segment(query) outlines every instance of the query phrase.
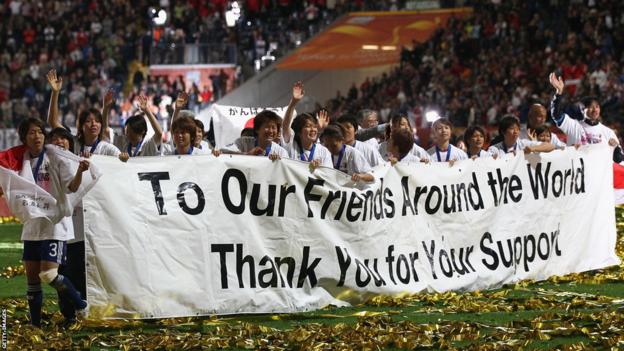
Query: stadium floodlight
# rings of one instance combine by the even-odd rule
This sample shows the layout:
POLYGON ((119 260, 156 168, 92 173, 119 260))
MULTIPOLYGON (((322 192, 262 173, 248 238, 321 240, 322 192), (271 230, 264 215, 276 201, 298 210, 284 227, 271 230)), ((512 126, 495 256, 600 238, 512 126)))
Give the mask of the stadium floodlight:
POLYGON ((226 24, 229 27, 233 27, 236 25, 236 21, 241 17, 241 9, 237 1, 232 1, 229 7, 230 9, 225 12, 225 16, 226 24))
POLYGON ((384 51, 392 51, 396 50, 396 46, 392 45, 388 45, 386 46, 382 46, 381 50, 382 49, 384 51))
POLYGON ((377 45, 362 45, 362 49, 365 50, 378 50, 379 48, 379 46, 377 45))
POLYGON ((441 118, 441 117, 438 112, 439 111, 432 110, 425 112, 425 117, 427 121, 427 122, 432 123, 441 118))
POLYGON ((157 13, 155 9, 152 9, 153 16, 152 20, 154 24, 160 26, 165 24, 167 20, 168 16, 166 11, 164 9, 160 9, 157 13))

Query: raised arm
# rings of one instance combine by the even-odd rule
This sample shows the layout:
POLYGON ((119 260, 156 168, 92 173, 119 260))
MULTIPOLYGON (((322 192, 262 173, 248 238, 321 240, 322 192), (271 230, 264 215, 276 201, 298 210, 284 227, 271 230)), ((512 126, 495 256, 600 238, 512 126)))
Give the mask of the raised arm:
POLYGON ((103 100, 102 117, 102 126, 100 132, 100 140, 106 140, 110 139, 109 122, 109 115, 112 108, 115 102, 112 89, 109 89, 104 96, 103 100))
POLYGON ((292 140, 291 131, 290 127, 293 119, 293 112, 297 103, 304 97, 304 90, 302 82, 298 81, 293 85, 292 92, 292 97, 287 108, 284 118, 282 122, 282 129, 283 141, 288 141, 292 140))
POLYGON ((186 105, 188 101, 188 93, 187 93, 183 91, 178 94, 178 95, 174 104, 174 111, 171 120, 170 119, 169 131, 171 131, 171 127, 173 123, 173 122, 177 117, 181 109, 183 109, 186 105))
POLYGON ((49 125, 53 128, 63 127, 59 120, 58 113, 58 99, 62 85, 62 78, 58 77, 54 68, 47 73, 47 79, 49 84, 51 88, 51 94, 48 114, 47 121, 49 125))
POLYGON ((559 127, 563 123, 564 117, 564 113, 562 101, 562 97, 563 91, 565 84, 562 78, 557 76, 553 71, 549 76, 549 80, 551 85, 555 90, 555 95, 551 103, 551 117, 559 127))
POLYGON ((138 99, 139 101, 139 107, 141 111, 145 113, 154 131, 154 135, 153 138, 156 144, 160 145, 162 138, 162 129, 156 118, 149 107, 148 108, 147 97, 143 95, 139 95, 138 99))

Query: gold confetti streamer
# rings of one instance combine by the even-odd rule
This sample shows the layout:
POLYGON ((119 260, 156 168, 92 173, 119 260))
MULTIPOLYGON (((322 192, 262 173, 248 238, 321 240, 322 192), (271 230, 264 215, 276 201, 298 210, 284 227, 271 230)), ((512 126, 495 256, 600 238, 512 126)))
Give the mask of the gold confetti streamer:
POLYGON ((25 270, 23 265, 19 265, 19 266, 6 266, 0 274, 0 278, 1 277, 9 279, 12 278, 16 276, 23 275, 25 274, 25 270))
MULTIPOLYGON (((232 348, 262 350, 379 350, 387 348, 412 349, 485 350, 511 350, 540 348, 574 350, 601 349, 624 350, 624 298, 601 294, 600 284, 624 282, 624 265, 606 269, 551 278, 543 282, 525 281, 496 290, 489 291, 406 294, 398 296, 372 296, 353 309, 340 309, 330 306, 323 310, 306 314, 280 314, 261 316, 239 316, 191 318, 172 318, 153 321, 125 320, 103 320, 116 309, 113 305, 91 309, 92 319, 63 330, 61 317, 55 304, 47 302, 42 329, 32 328, 27 319, 27 304, 25 299, 2 299, 0 303, 6 310, 8 330, 8 349, 24 350, 109 348, 126 350, 139 349, 152 350, 156 349, 183 350, 232 348), (591 293, 575 292, 573 287, 579 284, 595 285, 597 289, 591 293), (492 315, 506 317, 495 320, 492 315), (567 340, 558 345, 556 340, 567 340)), ((621 208, 617 208, 618 241, 616 250, 619 257, 624 260, 624 212, 621 208)), ((5 267, 1 276, 8 278, 21 274, 20 267, 5 267)), ((343 295, 353 301, 362 298, 352 291, 348 291, 343 295)))

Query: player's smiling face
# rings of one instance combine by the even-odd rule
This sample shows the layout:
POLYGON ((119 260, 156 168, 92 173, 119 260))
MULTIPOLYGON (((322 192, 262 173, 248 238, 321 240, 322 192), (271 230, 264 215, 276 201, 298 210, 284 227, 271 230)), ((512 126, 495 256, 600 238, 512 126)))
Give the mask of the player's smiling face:
POLYGON ((316 142, 318 134, 318 128, 317 124, 309 120, 305 122, 305 124, 301 130, 301 141, 305 144, 313 143, 316 142))
POLYGON ((70 146, 69 140, 59 135, 55 135, 50 139, 50 143, 54 145, 58 146, 64 149, 65 150, 69 150, 69 146, 70 146))
POLYGON ((475 131, 472 135, 469 140, 470 144, 470 147, 482 149, 480 148, 483 148, 484 142, 484 138, 483 134, 479 131, 475 131))
POLYGON ((277 139, 278 133, 278 128, 277 124, 273 121, 268 121, 263 123, 257 131, 258 138, 258 142, 264 147, 269 143, 277 139))
POLYGON ((181 129, 177 129, 174 133, 174 138, 176 146, 180 149, 187 149, 191 144, 191 134, 187 131, 181 129))
POLYGON ((600 116, 600 106, 597 101, 592 101, 586 110, 586 114, 589 119, 593 121, 595 121, 599 120, 600 116))
POLYGON ((196 130, 195 142, 195 146, 198 147, 200 146, 201 142, 203 139, 203 131, 201 128, 197 127, 196 130))
POLYGON ((550 132, 546 131, 544 132, 543 132, 537 136, 537 140, 540 142, 550 142, 551 140, 551 136, 550 132))

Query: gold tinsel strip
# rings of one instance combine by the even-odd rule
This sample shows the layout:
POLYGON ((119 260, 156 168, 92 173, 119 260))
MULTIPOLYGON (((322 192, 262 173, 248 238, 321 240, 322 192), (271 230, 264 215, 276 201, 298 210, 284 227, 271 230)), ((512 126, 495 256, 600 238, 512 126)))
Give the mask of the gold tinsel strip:
MULTIPOLYGON (((345 314, 334 310, 325 310, 305 315, 275 315, 266 317, 266 322, 291 321, 293 325, 285 330, 242 321, 246 318, 176 318, 153 321, 92 320, 74 325, 68 330, 59 328, 62 317, 58 314, 43 313, 48 316, 42 330, 31 328, 26 317, 27 305, 25 299, 7 299, 0 302, 7 312, 8 348, 21 350, 38 349, 87 349, 91 348, 136 349, 162 349, 181 350, 234 348, 272 350, 378 350, 386 348, 417 349, 415 348, 462 350, 511 350, 532 348, 534 342, 547 342, 557 338, 576 337, 583 341, 548 347, 570 350, 603 349, 619 350, 624 348, 624 300, 614 297, 549 289, 552 284, 597 284, 624 281, 624 264, 613 268, 552 278, 545 282, 526 281, 498 290, 463 293, 453 292, 407 295, 398 297, 378 296, 371 298, 355 312, 345 314), (532 314, 518 315, 510 321, 496 324, 474 321, 485 313, 512 313, 532 310, 532 314), (438 320, 430 323, 419 323, 412 320, 432 313, 449 316, 462 313, 476 316, 462 320, 438 320), (305 317, 315 320, 322 319, 331 323, 307 323, 305 317), (385 311, 366 309, 380 306, 393 308, 385 311)), ((618 230, 624 230, 624 210, 617 208, 618 230)), ((624 259, 624 236, 617 241, 617 254, 624 259)), ((15 267, 8 267, 4 272, 16 272, 15 267)), ((105 308, 98 314, 107 315, 105 308)))
POLYGON ((3 277, 8 279, 20 275, 24 275, 25 271, 24 266, 20 264, 19 266, 8 266, 4 268, 2 272, 0 272, 0 277, 3 277))

